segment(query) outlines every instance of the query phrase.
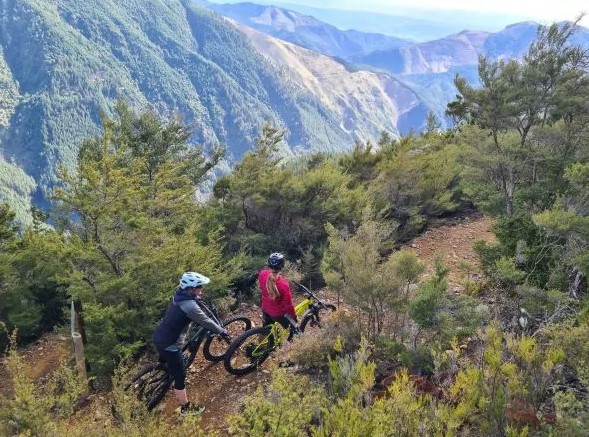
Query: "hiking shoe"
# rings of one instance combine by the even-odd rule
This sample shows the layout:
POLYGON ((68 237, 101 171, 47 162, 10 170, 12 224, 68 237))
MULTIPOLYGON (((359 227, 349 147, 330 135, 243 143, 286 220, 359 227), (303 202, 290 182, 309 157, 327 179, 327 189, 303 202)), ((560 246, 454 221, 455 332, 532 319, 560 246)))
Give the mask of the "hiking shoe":
POLYGON ((181 418, 188 417, 193 417, 201 415, 205 411, 205 407, 201 405, 195 404, 189 402, 182 406, 177 408, 176 411, 181 418))

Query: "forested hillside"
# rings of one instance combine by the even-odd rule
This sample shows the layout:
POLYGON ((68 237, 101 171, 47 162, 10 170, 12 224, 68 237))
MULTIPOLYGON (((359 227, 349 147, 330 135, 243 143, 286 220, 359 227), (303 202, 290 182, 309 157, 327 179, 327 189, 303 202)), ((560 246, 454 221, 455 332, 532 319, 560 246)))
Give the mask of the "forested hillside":
MULTIPOLYGON (((5 161, 15 164, 35 180, 38 188, 34 193, 36 203, 42 205, 58 178, 58 164, 73 168, 81 139, 99 133, 101 111, 111 113, 117 99, 121 98, 141 107, 151 106, 161 114, 180 115, 192 129, 191 142, 226 144, 237 158, 248 150, 263 122, 271 122, 288 128, 287 142, 290 147, 308 150, 339 150, 352 146, 355 136, 341 129, 337 117, 311 94, 292 89, 280 77, 277 71, 252 48, 243 35, 215 14, 188 1, 91 1, 55 0, 47 1, 25 0, 21 1, 3 1, 0 27, 2 99, 1 115, 2 131, 1 153, 5 161)), ((16 184, 24 187, 28 182, 23 179, 16 184)))
MULTIPOLYGON (((198 203, 193 194, 222 157, 190 144, 191 130, 181 119, 164 117, 151 110, 138 111, 123 101, 103 120, 101 133, 80 143, 73 170, 60 172, 53 211, 55 228, 43 225, 47 217, 36 210, 32 226, 19 229, 11 207, 0 205, 0 311, 2 347, 14 340, 0 373, 11 383, 11 395, 0 398, 0 432, 4 435, 169 435, 170 429, 195 435, 390 436, 425 435, 464 436, 585 436, 589 427, 589 301, 587 283, 589 272, 589 56, 584 47, 572 43, 573 25, 544 28, 519 62, 481 58, 478 65, 479 88, 456 77, 457 96, 446 108, 456 127, 442 131, 430 115, 425 132, 396 138, 383 134, 377 145, 358 142, 351 151, 284 157, 284 130, 267 124, 233 170, 216 181, 211 199, 198 203), (259 313, 256 275, 274 251, 282 251, 288 261, 284 276, 310 285, 340 307, 324 324, 305 331, 291 343, 283 368, 272 368, 280 354, 263 364, 262 373, 272 380, 256 389, 233 375, 227 378, 247 396, 217 428, 202 430, 198 422, 179 420, 165 408, 151 412, 128 390, 128 372, 152 357, 151 336, 183 271, 198 271, 212 278, 205 292, 225 315, 248 308, 259 313), (51 331, 69 332, 68 307, 74 301, 84 321, 86 363, 92 397, 86 395, 70 362, 42 382, 30 379, 18 348, 51 331), (476 262, 467 257, 447 264, 441 255, 427 271, 413 238, 434 226, 456 224, 459 217, 475 212, 490 217, 494 234, 474 243, 476 262)), ((188 385, 212 384, 205 365, 188 385)), ((230 403, 228 393, 216 392, 230 403)))

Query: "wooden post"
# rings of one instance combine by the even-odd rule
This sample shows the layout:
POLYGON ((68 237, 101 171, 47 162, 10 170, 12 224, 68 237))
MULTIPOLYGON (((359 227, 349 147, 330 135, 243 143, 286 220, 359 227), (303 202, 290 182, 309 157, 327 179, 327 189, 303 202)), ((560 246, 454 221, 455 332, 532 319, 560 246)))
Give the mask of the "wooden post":
POLYGON ((77 332, 81 334, 83 343, 86 343, 87 341, 84 322, 82 314, 82 305, 80 301, 76 300, 77 301, 72 300, 71 309, 71 320, 72 332, 77 332))
POLYGON ((82 335, 79 331, 83 329, 82 321, 79 313, 80 305, 77 305, 72 299, 71 306, 71 332, 75 361, 80 383, 82 385, 84 394, 88 393, 88 383, 84 351, 84 343, 85 339, 82 331, 82 335))
POLYGON ((79 375, 80 383, 83 387, 83 391, 85 394, 88 390, 88 381, 87 377, 85 359, 84 352, 84 348, 81 334, 77 332, 72 332, 72 336, 76 366, 79 375))
POLYGON ((70 325, 72 338, 73 338, 74 332, 78 332, 76 314, 75 308, 73 300, 72 300, 71 304, 70 313, 70 325))

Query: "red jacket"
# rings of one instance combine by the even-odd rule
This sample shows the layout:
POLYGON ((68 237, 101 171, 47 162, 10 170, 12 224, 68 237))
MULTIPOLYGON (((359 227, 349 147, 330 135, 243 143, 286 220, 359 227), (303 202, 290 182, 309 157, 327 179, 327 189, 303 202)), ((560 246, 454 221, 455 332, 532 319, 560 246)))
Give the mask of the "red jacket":
POLYGON ((258 279, 261 290, 262 300, 262 311, 272 317, 281 317, 288 314, 296 319, 296 315, 292 295, 288 281, 286 279, 279 275, 276 282, 277 288, 280 295, 277 299, 273 299, 269 296, 267 286, 267 280, 271 272, 269 269, 262 269, 259 274, 258 279))

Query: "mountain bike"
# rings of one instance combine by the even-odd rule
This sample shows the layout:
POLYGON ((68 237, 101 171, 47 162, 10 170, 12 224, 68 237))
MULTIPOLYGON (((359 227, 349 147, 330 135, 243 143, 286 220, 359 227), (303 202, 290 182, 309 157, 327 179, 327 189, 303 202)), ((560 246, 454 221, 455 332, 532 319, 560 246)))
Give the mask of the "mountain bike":
MULTIPOLYGON (((279 347, 286 340, 291 338, 295 333, 293 329, 285 329, 278 321, 265 326, 252 328, 234 339, 229 346, 224 357, 224 367, 231 374, 240 376, 252 372, 268 358, 271 353, 279 347)), ((299 331, 303 332, 313 327, 321 328, 321 312, 326 311, 332 312, 337 309, 334 305, 321 301, 316 295, 303 285, 295 282, 303 291, 306 299, 295 306, 295 312, 301 321, 299 331)))
MULTIPOLYGON (((126 389, 134 391, 137 395, 147 406, 148 410, 152 410, 163 398, 173 383, 173 375, 169 372, 165 362, 158 360, 147 364, 132 378, 126 389)), ((201 345, 203 346, 203 355, 208 361, 217 362, 222 361, 231 341, 225 339, 194 323, 190 323, 181 336, 179 344, 182 354, 185 370, 192 364, 201 345)), ((230 332, 230 337, 233 338, 252 328, 253 323, 248 317, 238 316, 221 321, 215 307, 199 298, 198 303, 207 316, 230 332)))

